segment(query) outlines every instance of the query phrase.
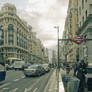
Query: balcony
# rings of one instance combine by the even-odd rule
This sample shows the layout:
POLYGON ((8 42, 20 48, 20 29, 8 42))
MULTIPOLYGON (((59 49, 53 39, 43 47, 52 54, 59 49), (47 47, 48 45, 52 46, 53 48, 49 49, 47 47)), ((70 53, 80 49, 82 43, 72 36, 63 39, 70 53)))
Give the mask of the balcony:
POLYGON ((89 14, 89 15, 86 20, 83 24, 82 27, 80 27, 76 33, 78 35, 80 35, 85 27, 90 23, 92 23, 92 14, 89 14))

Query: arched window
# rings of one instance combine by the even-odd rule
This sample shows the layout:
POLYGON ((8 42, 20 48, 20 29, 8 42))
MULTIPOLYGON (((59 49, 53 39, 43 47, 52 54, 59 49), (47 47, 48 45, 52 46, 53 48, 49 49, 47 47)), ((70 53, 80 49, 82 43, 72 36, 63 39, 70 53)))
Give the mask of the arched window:
POLYGON ((4 43, 4 33, 3 26, 0 26, 0 45, 3 45, 4 43))
POLYGON ((9 45, 13 45, 14 43, 14 29, 12 24, 9 24, 8 27, 8 43, 9 45))

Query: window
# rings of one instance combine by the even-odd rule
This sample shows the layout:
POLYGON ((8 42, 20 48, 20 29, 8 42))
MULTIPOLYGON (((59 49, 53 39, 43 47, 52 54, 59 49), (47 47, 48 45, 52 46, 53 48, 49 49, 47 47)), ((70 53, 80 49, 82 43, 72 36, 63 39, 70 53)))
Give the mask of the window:
POLYGON ((89 5, 89 10, 92 15, 92 4, 89 5))
POLYGON ((82 22, 84 23, 84 15, 82 18, 82 22))
POLYGON ((84 1, 87 3, 87 0, 84 1))
POLYGON ((8 13, 8 15, 13 16, 13 14, 12 13, 8 13))
POLYGON ((80 21, 80 25, 81 27, 81 23, 80 21))
POLYGON ((81 15, 81 7, 79 7, 79 15, 81 15))
POLYGON ((85 16, 87 19, 87 11, 86 9, 85 16))
POLYGON ((9 45, 13 45, 14 43, 14 31, 13 26, 14 25, 10 24, 8 26, 8 43, 9 45))
POLYGON ((3 45, 4 43, 4 33, 2 28, 0 28, 0 45, 3 45))
POLYGON ((84 7, 84 0, 82 0, 82 10, 84 7))

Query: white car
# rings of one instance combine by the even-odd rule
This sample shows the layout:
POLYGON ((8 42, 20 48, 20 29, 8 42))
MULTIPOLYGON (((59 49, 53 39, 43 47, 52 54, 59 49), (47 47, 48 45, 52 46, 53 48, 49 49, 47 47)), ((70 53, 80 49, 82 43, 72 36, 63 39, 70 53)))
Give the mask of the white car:
POLYGON ((13 66, 16 71, 18 69, 19 70, 23 70, 24 65, 24 61, 15 61, 13 65, 13 66))

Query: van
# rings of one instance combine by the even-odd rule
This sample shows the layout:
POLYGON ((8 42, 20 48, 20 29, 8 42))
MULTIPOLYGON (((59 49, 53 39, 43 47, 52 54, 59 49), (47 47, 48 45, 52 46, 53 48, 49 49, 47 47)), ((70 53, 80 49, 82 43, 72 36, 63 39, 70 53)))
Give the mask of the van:
POLYGON ((24 66, 24 61, 18 60, 19 61, 15 61, 13 65, 14 69, 17 70, 23 70, 24 66))

